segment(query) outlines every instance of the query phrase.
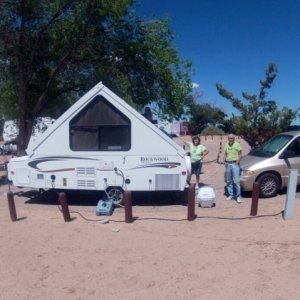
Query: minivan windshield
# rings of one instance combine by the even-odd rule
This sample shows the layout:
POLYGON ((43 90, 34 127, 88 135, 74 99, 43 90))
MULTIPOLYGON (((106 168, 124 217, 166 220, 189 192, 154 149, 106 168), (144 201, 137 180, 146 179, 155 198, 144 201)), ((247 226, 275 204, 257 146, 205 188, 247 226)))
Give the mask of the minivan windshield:
POLYGON ((292 135, 281 134, 275 136, 258 148, 251 151, 250 155, 254 156, 263 157, 271 157, 278 153, 293 137, 292 135))

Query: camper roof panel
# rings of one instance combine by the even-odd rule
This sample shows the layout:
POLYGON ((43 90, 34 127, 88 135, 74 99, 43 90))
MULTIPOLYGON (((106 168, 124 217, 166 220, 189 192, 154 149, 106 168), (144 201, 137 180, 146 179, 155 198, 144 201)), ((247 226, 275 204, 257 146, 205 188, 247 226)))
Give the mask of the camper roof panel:
POLYGON ((75 154, 79 151, 88 151, 92 156, 94 151, 130 151, 130 154, 142 153, 156 153, 167 154, 178 153, 183 156, 185 152, 183 149, 124 101, 112 92, 101 83, 99 83, 81 98, 71 107, 42 135, 37 140, 31 149, 28 149, 28 154, 45 155, 55 155, 59 153, 70 154, 75 154))

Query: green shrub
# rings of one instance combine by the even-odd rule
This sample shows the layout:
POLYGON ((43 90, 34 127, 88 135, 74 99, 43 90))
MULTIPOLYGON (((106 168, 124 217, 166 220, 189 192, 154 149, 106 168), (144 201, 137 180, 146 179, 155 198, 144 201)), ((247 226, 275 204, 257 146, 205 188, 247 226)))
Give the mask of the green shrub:
POLYGON ((206 127, 201 133, 201 135, 205 136, 206 135, 223 135, 225 134, 223 130, 219 128, 214 126, 209 126, 211 127, 206 127))

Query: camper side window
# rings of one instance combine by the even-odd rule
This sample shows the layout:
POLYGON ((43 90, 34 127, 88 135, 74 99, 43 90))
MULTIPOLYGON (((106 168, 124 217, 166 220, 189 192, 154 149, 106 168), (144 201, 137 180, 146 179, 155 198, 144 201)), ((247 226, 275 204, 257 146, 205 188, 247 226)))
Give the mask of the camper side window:
POLYGON ((76 151, 126 151, 130 149, 131 143, 131 125, 130 120, 102 96, 98 95, 70 121, 70 149, 76 151))

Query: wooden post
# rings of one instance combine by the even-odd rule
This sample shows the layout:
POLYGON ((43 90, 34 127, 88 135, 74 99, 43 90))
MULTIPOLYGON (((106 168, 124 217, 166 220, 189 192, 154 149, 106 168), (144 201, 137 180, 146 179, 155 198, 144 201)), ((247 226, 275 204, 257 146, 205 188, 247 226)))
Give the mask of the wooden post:
POLYGON ((195 185, 193 185, 185 189, 185 194, 187 202, 187 220, 190 221, 194 220, 197 216, 195 213, 195 185))
POLYGON ((71 220, 71 219, 68 206, 66 194, 65 192, 61 192, 60 194, 59 192, 59 201, 61 206, 64 219, 65 222, 70 222, 71 220))
POLYGON ((126 223, 130 223, 133 222, 132 211, 132 200, 131 193, 130 191, 126 191, 124 192, 124 196, 125 214, 125 221, 126 223))
POLYGON ((252 199, 251 206, 251 210, 250 215, 252 216, 256 216, 257 214, 258 207, 259 191, 259 184, 258 182, 254 182, 253 184, 252 199))
POLYGON ((17 221, 17 216, 15 206, 14 197, 12 192, 10 191, 7 192, 7 197, 9 209, 11 221, 17 221))

